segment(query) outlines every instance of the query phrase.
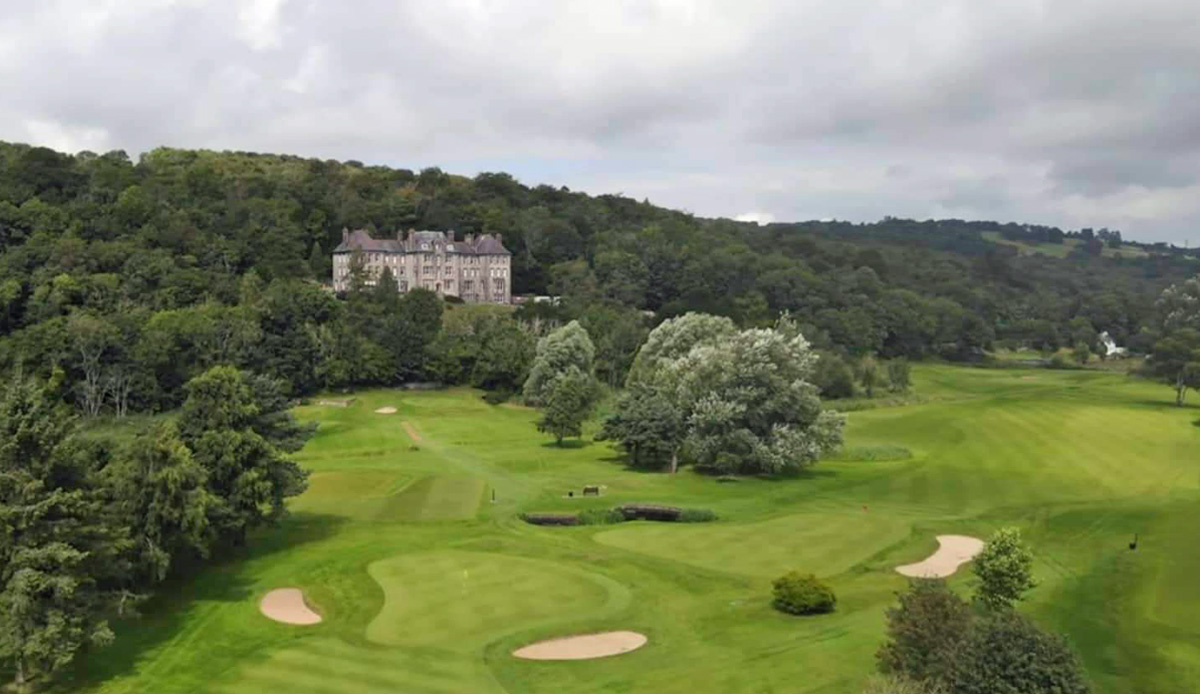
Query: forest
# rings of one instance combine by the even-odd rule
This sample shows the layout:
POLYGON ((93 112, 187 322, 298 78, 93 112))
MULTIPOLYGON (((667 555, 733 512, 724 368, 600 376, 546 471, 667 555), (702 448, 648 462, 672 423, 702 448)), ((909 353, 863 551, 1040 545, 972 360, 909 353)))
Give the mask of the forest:
POLYGON ((816 222, 765 225, 702 218, 616 195, 592 196, 546 185, 526 186, 503 172, 466 178, 430 168, 419 171, 255 153, 155 149, 133 161, 123 152, 65 154, 41 147, 0 143, 0 366, 6 373, 48 378, 61 371, 62 391, 86 415, 166 411, 183 403, 182 385, 213 366, 227 364, 280 381, 290 397, 326 389, 428 380, 475 385, 500 392, 518 391, 538 336, 576 318, 596 340, 596 372, 601 381, 619 386, 647 332, 662 320, 694 311, 728 317, 741 327, 767 327, 785 311, 821 353, 848 358, 977 360, 996 345, 1051 350, 1095 343, 1101 330, 1138 352, 1152 347, 1155 301, 1165 287, 1196 273, 1196 253, 1162 246, 1129 246, 1116 231, 1068 230, 1010 223, 886 218, 876 223, 816 222), (457 306, 414 292, 402 297, 364 285, 340 298, 327 291, 333 249, 345 228, 365 228, 380 236, 412 228, 502 234, 513 256, 513 294, 558 295, 558 304, 526 304, 515 313, 457 306), (1011 243, 1065 243, 1074 243, 1062 257, 1022 251, 1011 243))

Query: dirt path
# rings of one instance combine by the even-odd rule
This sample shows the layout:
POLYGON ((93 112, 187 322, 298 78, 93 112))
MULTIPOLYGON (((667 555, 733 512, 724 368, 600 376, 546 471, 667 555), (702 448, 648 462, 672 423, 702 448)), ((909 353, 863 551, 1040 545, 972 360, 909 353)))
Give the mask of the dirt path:
POLYGON ((386 406, 374 410, 374 413, 379 414, 394 414, 397 412, 397 408, 390 406, 386 406))
POLYGON ((297 588, 283 588, 269 591, 262 599, 260 603, 260 611, 269 618, 275 621, 295 625, 313 625, 322 622, 321 616, 309 608, 303 597, 302 591, 297 588))
POLYGON ((897 567, 896 571, 907 576, 921 578, 943 578, 954 574, 960 565, 970 561, 983 550, 985 543, 977 538, 957 535, 940 535, 936 538, 939 543, 939 549, 933 554, 922 562, 897 567))
POLYGON ((406 421, 401 424, 414 443, 418 443, 422 441, 422 437, 409 422, 406 421))
POLYGON ((645 645, 648 639, 644 634, 628 631, 615 631, 553 639, 528 645, 513 652, 514 657, 531 660, 582 660, 614 656, 635 650, 645 645))

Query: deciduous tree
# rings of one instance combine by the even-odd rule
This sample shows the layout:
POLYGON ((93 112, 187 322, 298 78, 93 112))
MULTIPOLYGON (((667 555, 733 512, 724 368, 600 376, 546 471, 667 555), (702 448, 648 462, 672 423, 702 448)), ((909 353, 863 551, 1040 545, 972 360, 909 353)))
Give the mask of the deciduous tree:
POLYGON ((553 377, 543 391, 542 399, 543 415, 537 425, 539 431, 552 434, 560 446, 565 437, 571 436, 576 437, 582 434, 582 424, 590 414, 595 401, 597 392, 594 377, 585 373, 575 366, 570 367, 553 377))
POLYGON ((219 534, 241 545, 250 530, 283 514, 285 498, 300 494, 306 486, 307 473, 285 457, 278 448, 254 429, 263 425, 259 418, 264 414, 257 403, 251 385, 241 372, 231 367, 214 367, 186 385, 187 397, 179 417, 180 435, 196 460, 205 470, 208 490, 213 495, 209 522, 219 534))
POLYGON ((1079 661, 1065 640, 1059 636, 1043 632, 1028 618, 1012 610, 1001 610, 985 616, 972 628, 968 637, 951 662, 952 668, 949 677, 950 691, 954 694, 996 694, 1000 692, 1027 694, 1086 694, 1091 690, 1079 661))
POLYGON ((734 334, 714 344, 696 346, 684 357, 666 366, 677 380, 681 408, 688 413, 687 452, 698 463, 718 470, 765 473, 794 472, 813 463, 824 453, 840 444, 843 417, 823 409, 815 387, 810 382, 816 355, 791 321, 784 317, 776 328, 749 330, 734 334))
POLYGON ((948 678, 958 650, 967 637, 972 621, 972 615, 969 605, 950 590, 941 579, 916 579, 911 581, 907 590, 898 596, 899 604, 887 610, 887 641, 875 655, 881 672, 900 676, 911 680, 941 682, 948 678))
POLYGON ((566 325, 552 332, 538 341, 536 352, 528 377, 523 387, 523 395, 527 403, 536 406, 542 404, 548 396, 548 390, 553 379, 573 368, 590 378, 594 369, 595 348, 587 332, 578 321, 572 321, 566 325))
POLYGON ((1002 528, 993 535, 973 563, 973 569, 980 582, 976 592, 977 601, 992 609, 1008 608, 1021 599, 1024 593, 1036 585, 1032 575, 1032 554, 1024 544, 1017 528, 1002 528))

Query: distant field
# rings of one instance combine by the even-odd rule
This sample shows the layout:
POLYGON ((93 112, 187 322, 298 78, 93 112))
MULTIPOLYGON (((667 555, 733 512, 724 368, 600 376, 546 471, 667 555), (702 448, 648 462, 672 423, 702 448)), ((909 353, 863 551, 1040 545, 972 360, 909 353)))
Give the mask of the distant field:
MULTIPOLYGON (((795 480, 746 479, 725 485, 686 469, 676 476, 628 470, 611 447, 590 441, 558 449, 532 427, 537 414, 523 407, 486 405, 475 390, 361 392, 350 408, 303 406, 298 416, 321 423, 317 435, 297 458, 314 473, 311 486, 279 528, 259 534, 247 555, 168 585, 140 620, 119 625, 118 645, 81 661, 67 690, 101 693, 520 693, 855 694, 874 666, 873 654, 883 638, 883 612, 905 583, 892 567, 927 557, 939 532, 985 535, 1007 523, 1022 527, 1036 554, 1037 586, 1025 608, 1047 627, 1066 633, 1081 653, 1099 694, 1200 691, 1200 426, 1200 408, 1174 408, 1170 389, 1111 372, 915 366, 913 401, 850 412, 846 450, 795 480), (716 523, 670 525, 643 523, 556 529, 529 526, 516 517, 522 511, 568 511, 635 501, 669 503, 716 510, 716 523), (508 653, 542 637, 627 628, 650 636, 647 647, 620 657, 568 663, 519 662, 508 653), (838 612, 814 618, 787 617, 769 607, 770 579, 792 568, 824 575, 839 595, 838 612), (287 627, 262 618, 256 603, 269 589, 299 587, 326 621, 314 627, 287 627), (602 498, 568 498, 586 484, 605 485, 602 498), (1137 553, 1125 547, 1135 532, 1142 538, 1137 553), (406 421, 422 436, 416 445, 404 429, 406 421), (373 413, 386 405, 399 409, 393 416, 373 413)), ((962 590, 970 586, 969 570, 951 579, 962 590)))
MULTIPOLYGON (((1082 242, 1078 239, 1071 238, 1067 239, 1061 244, 1054 244, 1046 243, 1032 244, 1003 238, 1000 232, 982 232, 983 238, 998 244, 1017 247, 1023 255, 1035 253, 1057 257, 1065 257, 1073 250, 1080 246, 1082 242)), ((1118 248, 1110 248, 1106 244, 1101 254, 1106 257, 1115 257, 1136 258, 1145 257, 1149 255, 1145 250, 1139 247, 1124 244, 1118 248)))

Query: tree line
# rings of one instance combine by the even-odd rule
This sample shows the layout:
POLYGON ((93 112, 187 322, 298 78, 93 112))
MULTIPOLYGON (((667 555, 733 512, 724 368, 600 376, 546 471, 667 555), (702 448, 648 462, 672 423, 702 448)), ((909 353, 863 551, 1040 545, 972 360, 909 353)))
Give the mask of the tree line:
MULTIPOLYGON (((819 358, 792 320, 785 314, 773 327, 739 330, 730 318, 690 312, 657 325, 637 351, 613 410, 596 438, 611 441, 625 450, 632 465, 677 471, 682 461, 715 473, 779 474, 797 472, 840 445, 844 417, 823 407, 811 374, 819 358)), ((565 436, 580 436, 599 394, 594 365, 596 350, 586 328, 574 321, 540 338, 522 393, 526 404, 543 408, 538 430, 553 434, 560 445, 565 436)))
POLYGON ((307 475, 287 455, 300 449, 313 431, 292 418, 281 382, 221 365, 192 378, 183 386, 184 401, 176 417, 149 426, 128 444, 80 435, 75 411, 64 403, 64 374, 57 370, 47 382, 24 377, 9 381, 0 394, 0 526, 6 531, 0 534, 0 672, 10 673, 15 690, 28 691, 71 663, 80 650, 107 646, 115 637, 110 621, 135 615, 139 604, 178 567, 218 557, 246 543, 250 532, 283 516, 286 499, 305 490, 307 475))
POLYGON ((281 380, 292 397, 331 388, 426 379, 477 383, 516 392, 524 376, 511 376, 515 362, 476 364, 474 336, 513 348, 508 356, 532 353, 532 342, 516 336, 523 325, 534 343, 551 326, 580 320, 594 339, 597 379, 619 387, 647 330, 663 320, 696 311, 728 318, 741 328, 767 328, 786 311, 814 348, 854 365, 872 354, 883 364, 895 359, 973 359, 992 346, 1072 347, 1106 329, 1119 343, 1147 352, 1153 345, 1154 302, 1164 288, 1194 274, 1195 259, 1172 248, 1124 259, 1077 253, 1065 258, 1023 254, 990 241, 983 234, 1036 228, 954 220, 756 224, 700 218, 614 195, 591 196, 552 186, 525 186, 504 173, 485 173, 472 177, 285 156, 159 148, 133 161, 121 151, 68 155, 44 148, 0 143, 0 370, 44 378, 62 368, 67 392, 84 414, 164 411, 181 405, 181 385, 216 364, 229 364, 281 380), (372 297, 368 286, 341 301, 319 286, 330 278, 330 256, 343 227, 366 228, 379 236, 414 227, 469 233, 501 233, 512 253, 514 292, 555 295, 560 302, 523 308, 517 327, 448 310, 439 323, 434 299, 372 297))

